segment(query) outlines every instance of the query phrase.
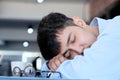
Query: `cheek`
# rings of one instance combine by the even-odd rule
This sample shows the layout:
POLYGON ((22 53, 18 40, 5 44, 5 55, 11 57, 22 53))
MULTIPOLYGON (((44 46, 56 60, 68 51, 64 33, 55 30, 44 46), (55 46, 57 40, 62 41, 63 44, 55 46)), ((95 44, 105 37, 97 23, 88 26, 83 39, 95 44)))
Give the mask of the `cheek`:
POLYGON ((85 38, 86 34, 85 33, 81 31, 82 32, 78 31, 80 32, 77 31, 76 36, 76 41, 82 43, 87 40, 85 39, 86 37, 85 38))
POLYGON ((86 39, 83 37, 79 35, 76 37, 76 41, 80 46, 80 44, 84 44, 85 41, 86 43, 86 39))
POLYGON ((78 36, 78 38, 76 40, 76 44, 79 46, 83 46, 84 48, 88 48, 92 43, 93 41, 90 40, 89 35, 88 37, 82 36, 84 37, 78 36))

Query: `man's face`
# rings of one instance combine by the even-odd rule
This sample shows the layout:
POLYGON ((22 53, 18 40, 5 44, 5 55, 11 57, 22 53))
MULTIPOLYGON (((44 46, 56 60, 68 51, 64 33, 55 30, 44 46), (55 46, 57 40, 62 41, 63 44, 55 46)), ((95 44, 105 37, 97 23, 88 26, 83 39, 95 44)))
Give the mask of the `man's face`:
POLYGON ((74 26, 69 26, 71 27, 67 27, 63 30, 59 32, 61 33, 56 35, 58 36, 57 39, 61 44, 60 51, 61 51, 60 54, 64 54, 64 56, 70 59, 72 59, 77 55, 82 55, 84 49, 90 47, 92 44, 96 39, 96 37, 87 30, 85 29, 80 28, 82 27, 74 26))

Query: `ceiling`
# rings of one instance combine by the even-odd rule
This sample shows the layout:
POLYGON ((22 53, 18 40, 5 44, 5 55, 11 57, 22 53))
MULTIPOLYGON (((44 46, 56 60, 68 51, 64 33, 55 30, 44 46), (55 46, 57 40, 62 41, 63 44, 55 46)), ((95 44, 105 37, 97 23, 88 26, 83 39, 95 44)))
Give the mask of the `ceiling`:
POLYGON ((89 0, 44 0, 44 2, 40 4, 35 0, 0 0, 0 39, 3 40, 11 40, 9 41, 18 40, 26 40, 35 41, 36 39, 36 32, 30 35, 26 32, 28 26, 32 24, 33 26, 33 27, 37 28, 38 25, 41 18, 47 14, 51 12, 60 12, 65 14, 70 17, 77 16, 78 16, 85 20, 86 22, 89 18, 89 0))
MULTIPOLYGON (((10 49, 10 47, 14 46, 13 48, 15 49, 18 44, 21 44, 22 41, 29 41, 36 44, 36 40, 37 30, 36 30, 39 24, 40 19, 44 16, 51 12, 60 12, 65 14, 70 17, 77 16, 78 16, 87 21, 89 20, 89 0, 44 0, 44 2, 40 4, 35 0, 0 0, 0 41, 5 41, 9 42, 9 47, 8 46, 7 49, 10 49), (31 34, 29 34, 27 33, 27 29, 29 26, 31 24, 35 31, 31 34)), ((0 47, 0 49, 2 49, 7 47, 0 47)), ((33 47, 30 48, 33 49, 33 47)))
POLYGON ((69 16, 71 17, 74 16, 78 16, 82 18, 87 21, 89 17, 89 0, 44 0, 44 2, 40 4, 38 4, 36 0, 0 0, 0 19, 5 19, 12 20, 10 19, 17 20, 15 19, 20 20, 40 20, 42 17, 51 12, 60 12, 64 13, 69 16))

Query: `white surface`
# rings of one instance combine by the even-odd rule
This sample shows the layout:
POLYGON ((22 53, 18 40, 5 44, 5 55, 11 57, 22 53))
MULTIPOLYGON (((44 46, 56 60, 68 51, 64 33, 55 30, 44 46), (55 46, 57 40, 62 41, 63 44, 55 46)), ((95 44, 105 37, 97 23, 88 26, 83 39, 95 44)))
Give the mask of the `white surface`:
POLYGON ((41 70, 42 64, 42 58, 38 58, 36 61, 36 68, 37 70, 41 70))
POLYGON ((24 70, 26 66, 27 66, 31 65, 32 67, 32 63, 23 62, 19 61, 12 61, 11 64, 11 69, 13 73, 13 69, 16 67, 18 67, 22 70, 24 70))
POLYGON ((36 57, 40 56, 40 53, 36 52, 32 53, 34 52, 23 52, 22 59, 23 62, 32 62, 36 57))

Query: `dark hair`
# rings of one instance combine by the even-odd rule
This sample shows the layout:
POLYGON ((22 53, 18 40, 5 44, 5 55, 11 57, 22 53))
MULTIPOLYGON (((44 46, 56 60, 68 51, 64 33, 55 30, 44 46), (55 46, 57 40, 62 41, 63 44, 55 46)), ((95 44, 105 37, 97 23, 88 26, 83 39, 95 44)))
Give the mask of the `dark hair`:
POLYGON ((37 39, 38 45, 40 49, 41 53, 44 58, 44 59, 49 60, 55 56, 60 52, 60 42, 57 41, 56 38, 59 31, 64 29, 64 28, 68 26, 72 26, 75 25, 72 19, 73 18, 70 18, 64 15, 65 14, 57 13, 51 13, 47 15, 48 16, 43 17, 41 21, 40 22, 38 29, 37 35, 37 39))

